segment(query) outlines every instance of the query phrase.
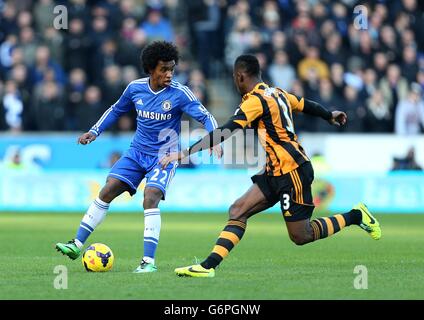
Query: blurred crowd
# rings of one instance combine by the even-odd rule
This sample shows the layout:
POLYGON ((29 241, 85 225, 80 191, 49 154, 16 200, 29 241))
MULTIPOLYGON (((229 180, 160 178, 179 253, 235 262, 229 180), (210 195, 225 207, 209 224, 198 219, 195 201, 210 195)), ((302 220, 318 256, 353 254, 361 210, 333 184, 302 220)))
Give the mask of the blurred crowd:
MULTIPOLYGON (((159 39, 176 42, 182 56, 175 74, 176 80, 191 87, 195 95, 207 105, 210 98, 208 87, 210 80, 230 77, 233 61, 241 53, 255 53, 260 61, 265 81, 293 93, 316 101, 331 109, 343 110, 348 114, 349 124, 344 128, 331 127, 317 119, 300 116, 296 119, 296 131, 322 132, 334 131, 415 134, 423 132, 424 124, 424 31, 423 3, 416 0, 359 1, 349 0, 336 1, 324 0, 127 0, 0 0, 0 130, 35 131, 87 130, 111 104, 115 102, 129 82, 145 75, 140 65, 140 53, 147 43, 159 39), (56 29, 53 23, 58 14, 54 10, 56 5, 64 5, 67 10, 67 29, 56 29)), ((121 117, 115 129, 129 131, 134 129, 134 113, 121 117)))

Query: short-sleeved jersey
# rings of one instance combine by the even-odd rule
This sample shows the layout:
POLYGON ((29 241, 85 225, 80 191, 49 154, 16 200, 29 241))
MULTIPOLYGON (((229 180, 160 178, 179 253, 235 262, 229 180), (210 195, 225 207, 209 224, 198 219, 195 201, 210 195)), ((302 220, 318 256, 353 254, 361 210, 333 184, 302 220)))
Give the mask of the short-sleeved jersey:
POLYGON ((94 134, 98 135, 114 122, 123 114, 135 107, 137 115, 137 127, 135 135, 131 143, 131 146, 146 154, 155 155, 166 152, 171 152, 179 150, 179 137, 181 129, 181 116, 186 113, 193 118, 202 123, 209 132, 213 131, 217 126, 216 120, 214 118, 194 95, 189 88, 173 80, 170 85, 155 93, 149 86, 149 78, 142 78, 131 82, 127 87, 117 102, 110 107, 90 130, 94 134))
POLYGON ((279 176, 294 170, 303 163, 309 160, 299 142, 295 133, 292 116, 292 112, 302 112, 304 105, 304 100, 279 88, 270 87, 264 83, 258 83, 252 91, 244 95, 241 103, 234 116, 230 119, 243 127, 250 126, 258 129, 260 141, 266 152, 267 159, 266 170, 267 174, 273 176, 279 176))

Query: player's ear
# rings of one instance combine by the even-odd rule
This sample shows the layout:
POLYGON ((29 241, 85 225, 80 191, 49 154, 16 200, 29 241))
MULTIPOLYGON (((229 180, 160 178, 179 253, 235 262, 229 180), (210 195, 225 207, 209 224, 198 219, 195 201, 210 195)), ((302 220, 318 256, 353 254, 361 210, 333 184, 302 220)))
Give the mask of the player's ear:
POLYGON ((240 84, 241 83, 244 81, 244 77, 243 73, 239 72, 238 75, 240 84))

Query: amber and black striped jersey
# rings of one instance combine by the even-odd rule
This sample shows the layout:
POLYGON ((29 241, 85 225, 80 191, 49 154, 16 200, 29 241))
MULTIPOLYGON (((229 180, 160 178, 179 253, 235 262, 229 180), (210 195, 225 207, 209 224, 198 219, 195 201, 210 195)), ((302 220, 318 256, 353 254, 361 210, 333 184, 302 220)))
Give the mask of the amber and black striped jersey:
POLYGON ((231 120, 244 128, 248 126, 257 128, 260 141, 266 152, 267 161, 266 168, 267 174, 273 176, 280 176, 288 173, 294 170, 309 159, 299 143, 294 129, 292 112, 302 112, 304 107, 304 100, 279 88, 273 88, 262 82, 256 85, 253 90, 243 96, 242 102, 231 120))

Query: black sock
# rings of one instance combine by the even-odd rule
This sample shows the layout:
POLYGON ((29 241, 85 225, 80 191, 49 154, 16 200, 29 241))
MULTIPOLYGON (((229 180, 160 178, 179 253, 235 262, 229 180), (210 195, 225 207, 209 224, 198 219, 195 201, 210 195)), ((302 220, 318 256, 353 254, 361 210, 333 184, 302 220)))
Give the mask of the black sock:
POLYGON ((241 239, 245 231, 246 225, 244 222, 237 220, 229 220, 226 226, 220 235, 211 253, 201 264, 201 266, 207 269, 216 268, 229 253, 233 248, 241 239))

